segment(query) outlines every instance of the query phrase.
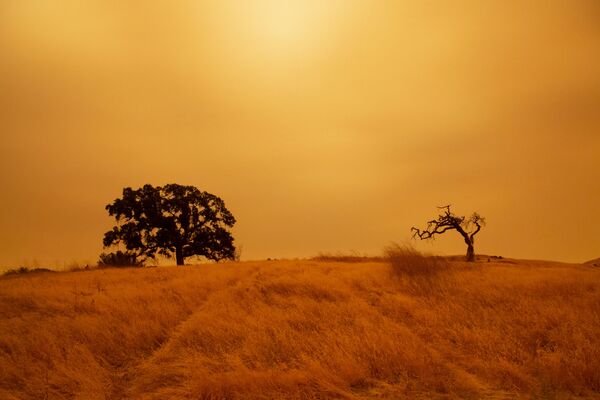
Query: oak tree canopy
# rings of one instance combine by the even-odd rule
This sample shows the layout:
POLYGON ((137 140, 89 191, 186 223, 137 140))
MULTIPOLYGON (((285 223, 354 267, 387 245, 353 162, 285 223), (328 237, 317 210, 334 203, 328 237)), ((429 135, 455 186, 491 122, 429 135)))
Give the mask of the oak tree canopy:
POLYGON ((201 256, 211 260, 233 259, 235 255, 234 238, 229 230, 237 221, 226 207, 224 201, 219 197, 191 186, 172 184, 157 187, 147 184, 138 189, 124 188, 122 196, 106 206, 108 213, 116 219, 117 225, 111 230, 105 233, 103 243, 105 247, 121 244, 125 246, 126 250, 142 260, 155 258, 157 254, 169 257, 175 257, 177 265, 184 265, 185 258, 193 256, 201 256))

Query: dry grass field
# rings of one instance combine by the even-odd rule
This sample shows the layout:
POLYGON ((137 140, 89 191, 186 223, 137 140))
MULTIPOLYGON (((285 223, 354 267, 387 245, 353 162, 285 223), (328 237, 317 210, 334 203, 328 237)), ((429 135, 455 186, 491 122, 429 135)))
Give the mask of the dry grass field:
POLYGON ((600 269, 595 266, 512 260, 485 259, 473 265, 455 261, 433 261, 427 273, 411 267, 417 258, 409 262, 399 261, 393 269, 387 262, 267 261, 140 269, 107 269, 65 273, 43 272, 0 277, 0 399, 373 399, 517 399, 600 398, 600 269))

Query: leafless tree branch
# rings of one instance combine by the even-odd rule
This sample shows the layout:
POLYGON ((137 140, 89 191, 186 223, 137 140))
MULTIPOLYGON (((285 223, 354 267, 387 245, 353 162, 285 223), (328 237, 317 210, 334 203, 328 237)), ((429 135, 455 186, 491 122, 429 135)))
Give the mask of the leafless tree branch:
POLYGON ((412 226, 411 230, 413 239, 419 238, 421 240, 434 239, 436 235, 442 234, 450 230, 455 230, 460 233, 468 247, 467 252, 467 261, 474 261, 474 237, 481 229, 485 224, 485 219, 477 213, 473 213, 468 219, 463 216, 457 216, 452 213, 450 209, 450 205, 436 207, 442 211, 438 216, 438 218, 428 221, 425 229, 420 229, 412 226))

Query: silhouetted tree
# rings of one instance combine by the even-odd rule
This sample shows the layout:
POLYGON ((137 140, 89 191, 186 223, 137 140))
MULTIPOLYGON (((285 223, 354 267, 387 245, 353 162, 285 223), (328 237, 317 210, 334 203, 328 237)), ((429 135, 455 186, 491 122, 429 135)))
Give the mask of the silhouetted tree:
POLYGON ((463 238, 467 246, 466 260, 470 262, 475 261, 474 242, 474 237, 481 229, 485 224, 485 219, 477 213, 473 213, 470 217, 460 216, 454 215, 450 210, 450 205, 442 207, 438 207, 442 212, 437 219, 428 221, 427 228, 423 230, 414 227, 410 228, 413 233, 413 238, 418 238, 422 240, 434 238, 435 235, 444 233, 450 230, 456 230, 463 238))
POLYGON ((143 261, 148 258, 154 259, 157 253, 168 257, 175 256, 177 265, 184 265, 185 257, 202 256, 211 260, 233 259, 235 255, 234 239, 228 229, 236 223, 235 219, 226 207, 222 199, 212 194, 201 191, 195 187, 172 184, 156 187, 148 184, 139 189, 124 188, 122 196, 106 206, 109 215, 115 217, 117 224, 111 231, 105 233, 103 242, 105 247, 120 243, 124 244, 127 250, 143 261))

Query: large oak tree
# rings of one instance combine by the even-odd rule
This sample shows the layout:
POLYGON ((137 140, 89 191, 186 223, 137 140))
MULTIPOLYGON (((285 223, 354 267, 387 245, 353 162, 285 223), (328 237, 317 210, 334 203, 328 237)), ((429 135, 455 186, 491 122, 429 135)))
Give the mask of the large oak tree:
POLYGON ((106 206, 108 213, 116 219, 117 225, 104 234, 103 245, 107 247, 121 243, 131 252, 141 259, 155 258, 157 254, 169 257, 175 257, 177 265, 184 265, 185 258, 193 256, 202 256, 211 260, 233 259, 235 255, 234 239, 228 228, 232 228, 236 221, 222 199, 212 194, 200 190, 195 187, 172 184, 155 187, 148 184, 138 189, 124 188, 122 196, 106 206))

